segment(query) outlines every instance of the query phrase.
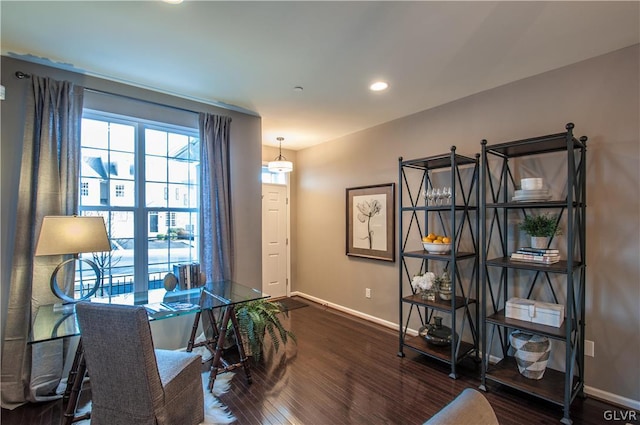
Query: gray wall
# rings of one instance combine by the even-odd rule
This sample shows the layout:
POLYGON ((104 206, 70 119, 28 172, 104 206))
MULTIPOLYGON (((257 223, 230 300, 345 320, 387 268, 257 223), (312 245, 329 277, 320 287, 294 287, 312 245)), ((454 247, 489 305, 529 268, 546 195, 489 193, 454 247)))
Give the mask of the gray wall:
MULTIPOLYGON (((576 135, 588 135, 587 187, 587 247, 586 338, 595 342, 595 358, 586 357, 586 384, 592 394, 604 396, 616 395, 621 401, 630 400, 637 406, 640 399, 640 267, 640 206, 639 49, 639 45, 490 90, 429 110, 375 127, 317 146, 298 151, 296 159, 296 180, 298 195, 294 200, 297 222, 296 256, 297 267, 293 290, 393 323, 398 323, 398 264, 346 257, 345 252, 345 188, 398 181, 398 156, 408 159, 444 153, 453 145, 458 146, 458 153, 472 155, 480 151, 480 139, 488 139, 490 144, 564 131, 566 122, 576 123, 576 135), (364 295, 367 287, 372 289, 372 299, 366 299, 364 295)), ((397 347, 389 347, 389 355, 395 355, 397 347)))
POLYGON ((17 197, 26 94, 30 81, 17 79, 14 74, 18 71, 70 81, 86 87, 157 103, 168 107, 126 99, 120 96, 103 95, 87 92, 85 96, 85 107, 126 108, 131 115, 198 128, 198 117, 196 113, 180 111, 171 107, 231 116, 231 150, 232 224, 236 252, 234 263, 234 280, 256 288, 261 288, 261 246, 256 241, 256 235, 261 235, 261 191, 260 178, 261 156, 261 119, 256 116, 223 109, 159 93, 27 62, 2 56, 1 80, 6 89, 6 100, 1 102, 1 194, 0 198, 1 226, 1 253, 0 286, 3 335, 9 289, 11 257, 14 236, 13 230, 16 214, 15 207, 17 197))

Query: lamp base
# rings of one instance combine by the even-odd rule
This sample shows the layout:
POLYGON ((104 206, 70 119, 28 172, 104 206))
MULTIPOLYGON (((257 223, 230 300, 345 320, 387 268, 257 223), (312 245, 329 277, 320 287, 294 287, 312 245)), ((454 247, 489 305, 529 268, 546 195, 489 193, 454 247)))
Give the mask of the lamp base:
POLYGON ((75 307, 75 303, 55 303, 53 306, 53 312, 70 313, 74 311, 75 307))
POLYGON ((65 302, 62 304, 71 304, 88 299, 96 293, 100 286, 101 276, 100 270, 94 262, 86 259, 81 259, 76 256, 66 260, 59 264, 53 272, 51 277, 50 284, 51 291, 59 298, 65 302), (57 279, 57 272, 69 263, 77 261, 76 260, 87 263, 93 270, 96 277, 94 285, 90 288, 88 292, 78 299, 73 298, 73 293, 71 297, 59 287, 57 279))

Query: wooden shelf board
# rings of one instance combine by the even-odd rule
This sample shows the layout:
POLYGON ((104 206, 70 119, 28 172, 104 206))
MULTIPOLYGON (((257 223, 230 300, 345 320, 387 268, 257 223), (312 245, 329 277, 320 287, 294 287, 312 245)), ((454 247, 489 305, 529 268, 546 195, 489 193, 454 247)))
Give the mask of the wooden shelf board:
POLYGON ((527 331, 536 334, 543 335, 554 339, 565 340, 566 336, 566 319, 560 327, 556 327, 534 323, 506 317, 505 314, 505 310, 500 310, 500 311, 486 318, 486 321, 490 323, 502 326, 527 331))
MULTIPOLYGON (((547 201, 513 202, 508 202, 488 203, 485 208, 500 209, 513 209, 546 208, 565 208, 568 206, 566 200, 551 200, 547 201)), ((574 208, 582 205, 575 201, 571 204, 574 208)))
MULTIPOLYGON (((437 296, 435 301, 429 301, 421 298, 419 294, 403 297, 402 301, 416 305, 428 307, 436 310, 452 312, 452 306, 452 300, 443 300, 438 297, 437 296)), ((459 296, 455 296, 455 309, 465 308, 465 299, 459 296)), ((474 299, 469 299, 468 304, 472 304, 477 301, 474 299)))
MULTIPOLYGON (((486 265, 489 266, 502 267, 527 270, 557 273, 568 273, 568 264, 566 260, 562 260, 556 263, 547 265, 548 264, 540 264, 531 262, 517 261, 513 261, 508 257, 502 257, 486 260, 486 265)), ((574 261, 573 266, 574 271, 582 267, 582 262, 574 261)))
MULTIPOLYGON (((519 373, 515 359, 511 356, 494 365, 490 365, 486 374, 486 378, 510 387, 517 389, 562 406, 564 405, 565 373, 553 369, 547 368, 542 379, 538 380, 526 378, 519 373)), ((575 388, 576 378, 574 377, 572 388, 575 388)))
MULTIPOLYGON (((401 208, 402 212, 425 211, 431 211, 436 212, 438 211, 447 212, 451 210, 451 205, 444 205, 442 206, 406 206, 401 208)), ((476 206, 457 205, 453 208, 457 211, 473 211, 478 210, 476 206)))
MULTIPOLYGON (((400 166, 405 167, 424 170, 428 169, 432 170, 434 169, 449 168, 452 166, 451 153, 444 154, 430 157, 401 161, 400 166)), ((457 166, 477 164, 477 161, 473 158, 467 157, 459 154, 455 154, 455 158, 457 166)))
MULTIPOLYGON (((422 354, 441 360, 450 364, 451 362, 451 346, 438 346, 430 344, 422 337, 418 336, 413 337, 406 337, 403 345, 422 354)), ((462 341, 458 350, 456 363, 460 361, 465 356, 474 349, 473 344, 463 341, 462 341)))
MULTIPOLYGON (((422 258, 426 258, 447 261, 451 261, 451 253, 443 254, 433 254, 429 253, 425 250, 421 250, 417 251, 411 251, 403 252, 402 255, 408 257, 422 258)), ((475 258, 476 254, 469 252, 462 252, 461 251, 454 253, 457 260, 472 258, 475 258)))
MULTIPOLYGON (((567 139, 568 133, 564 132, 549 135, 508 142, 486 146, 487 153, 491 153, 511 158, 521 156, 542 154, 551 152, 564 151, 568 150, 567 139)), ((574 136, 571 140, 571 148, 576 149, 582 147, 582 143, 578 141, 574 136)))

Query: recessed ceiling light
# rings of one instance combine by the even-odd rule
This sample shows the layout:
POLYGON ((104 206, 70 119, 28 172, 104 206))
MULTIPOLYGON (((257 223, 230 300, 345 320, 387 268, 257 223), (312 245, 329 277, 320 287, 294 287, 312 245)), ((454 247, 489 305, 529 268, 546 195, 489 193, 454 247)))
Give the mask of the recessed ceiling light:
POLYGON ((183 0, 162 0, 163 2, 171 4, 179 4, 183 2, 183 0))
POLYGON ((375 91, 382 91, 388 88, 389 86, 390 85, 386 82, 382 81, 377 81, 370 85, 370 90, 375 91))

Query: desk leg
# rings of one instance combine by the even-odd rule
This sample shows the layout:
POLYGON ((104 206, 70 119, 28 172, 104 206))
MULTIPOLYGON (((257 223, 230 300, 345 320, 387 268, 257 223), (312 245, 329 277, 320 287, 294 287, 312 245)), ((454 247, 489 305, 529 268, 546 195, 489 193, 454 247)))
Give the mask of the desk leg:
POLYGON ((63 396, 63 403, 66 404, 68 403, 73 385, 74 384, 80 362, 83 356, 82 340, 80 337, 75 353, 73 362, 68 375, 67 382, 63 396))
POLYGON ((205 335, 205 340, 197 343, 195 342, 197 330, 201 319, 203 318, 201 310, 195 314, 195 318, 192 327, 190 337, 187 343, 186 352, 192 352, 193 348, 204 346, 214 355, 217 343, 216 345, 219 334, 215 318, 211 309, 204 310, 204 311, 209 320, 210 326, 211 324, 213 334, 212 338, 207 337, 206 333, 207 331, 205 320, 202 320, 202 331, 205 335))
MULTIPOLYGON (((250 363, 246 355, 240 334, 240 330, 237 318, 235 313, 235 309, 234 305, 230 305, 225 308, 219 328, 216 327, 217 331, 217 339, 214 352, 214 356, 212 361, 208 387, 208 391, 212 391, 219 370, 223 368, 226 372, 242 365, 245 373, 248 385, 252 383, 252 379, 250 369, 250 363), (235 364, 222 367, 221 366, 226 365, 222 358, 223 349, 226 332, 230 323, 235 335, 240 359, 240 363, 235 364)), ((215 319, 211 317, 212 322, 215 328, 215 319)), ((213 316, 213 312, 209 311, 210 315, 213 316)))
POLYGON ((62 420, 62 425, 69 425, 75 422, 90 418, 90 411, 80 416, 76 417, 75 414, 84 378, 86 374, 86 363, 84 357, 82 346, 82 341, 80 340, 76 353, 72 367, 73 372, 70 371, 66 389, 63 398, 63 405, 66 396, 66 408, 62 420))
POLYGON ((250 363, 245 353, 244 347, 240 335, 240 330, 237 318, 235 312, 235 307, 232 305, 227 309, 231 311, 230 318, 237 342, 240 359, 242 365, 246 375, 247 383, 250 384, 252 383, 252 379, 250 371, 250 363))
MULTIPOLYGON (((223 339, 226 335, 226 330, 221 328, 222 329, 218 329, 217 322, 214 314, 213 309, 207 309, 206 311, 213 334, 213 336, 212 340, 216 340, 222 335, 223 339)), ((204 323, 203 326, 204 328, 204 323)))
POLYGON ((194 343, 196 338, 196 334, 200 319, 201 315, 201 311, 199 311, 195 313, 195 317, 191 332, 190 337, 187 344, 187 350, 186 348, 187 353, 192 351, 194 347, 194 343))
MULTIPOLYGON (((222 354, 224 342, 224 338, 217 337, 216 345, 212 362, 208 386, 208 390, 212 392, 216 377, 217 377, 218 369, 222 359, 222 354)), ((224 334, 222 333, 225 332, 229 322, 231 314, 235 312, 231 307, 227 307, 224 312, 222 320, 220 324, 220 328, 218 331, 218 335, 224 334)))

